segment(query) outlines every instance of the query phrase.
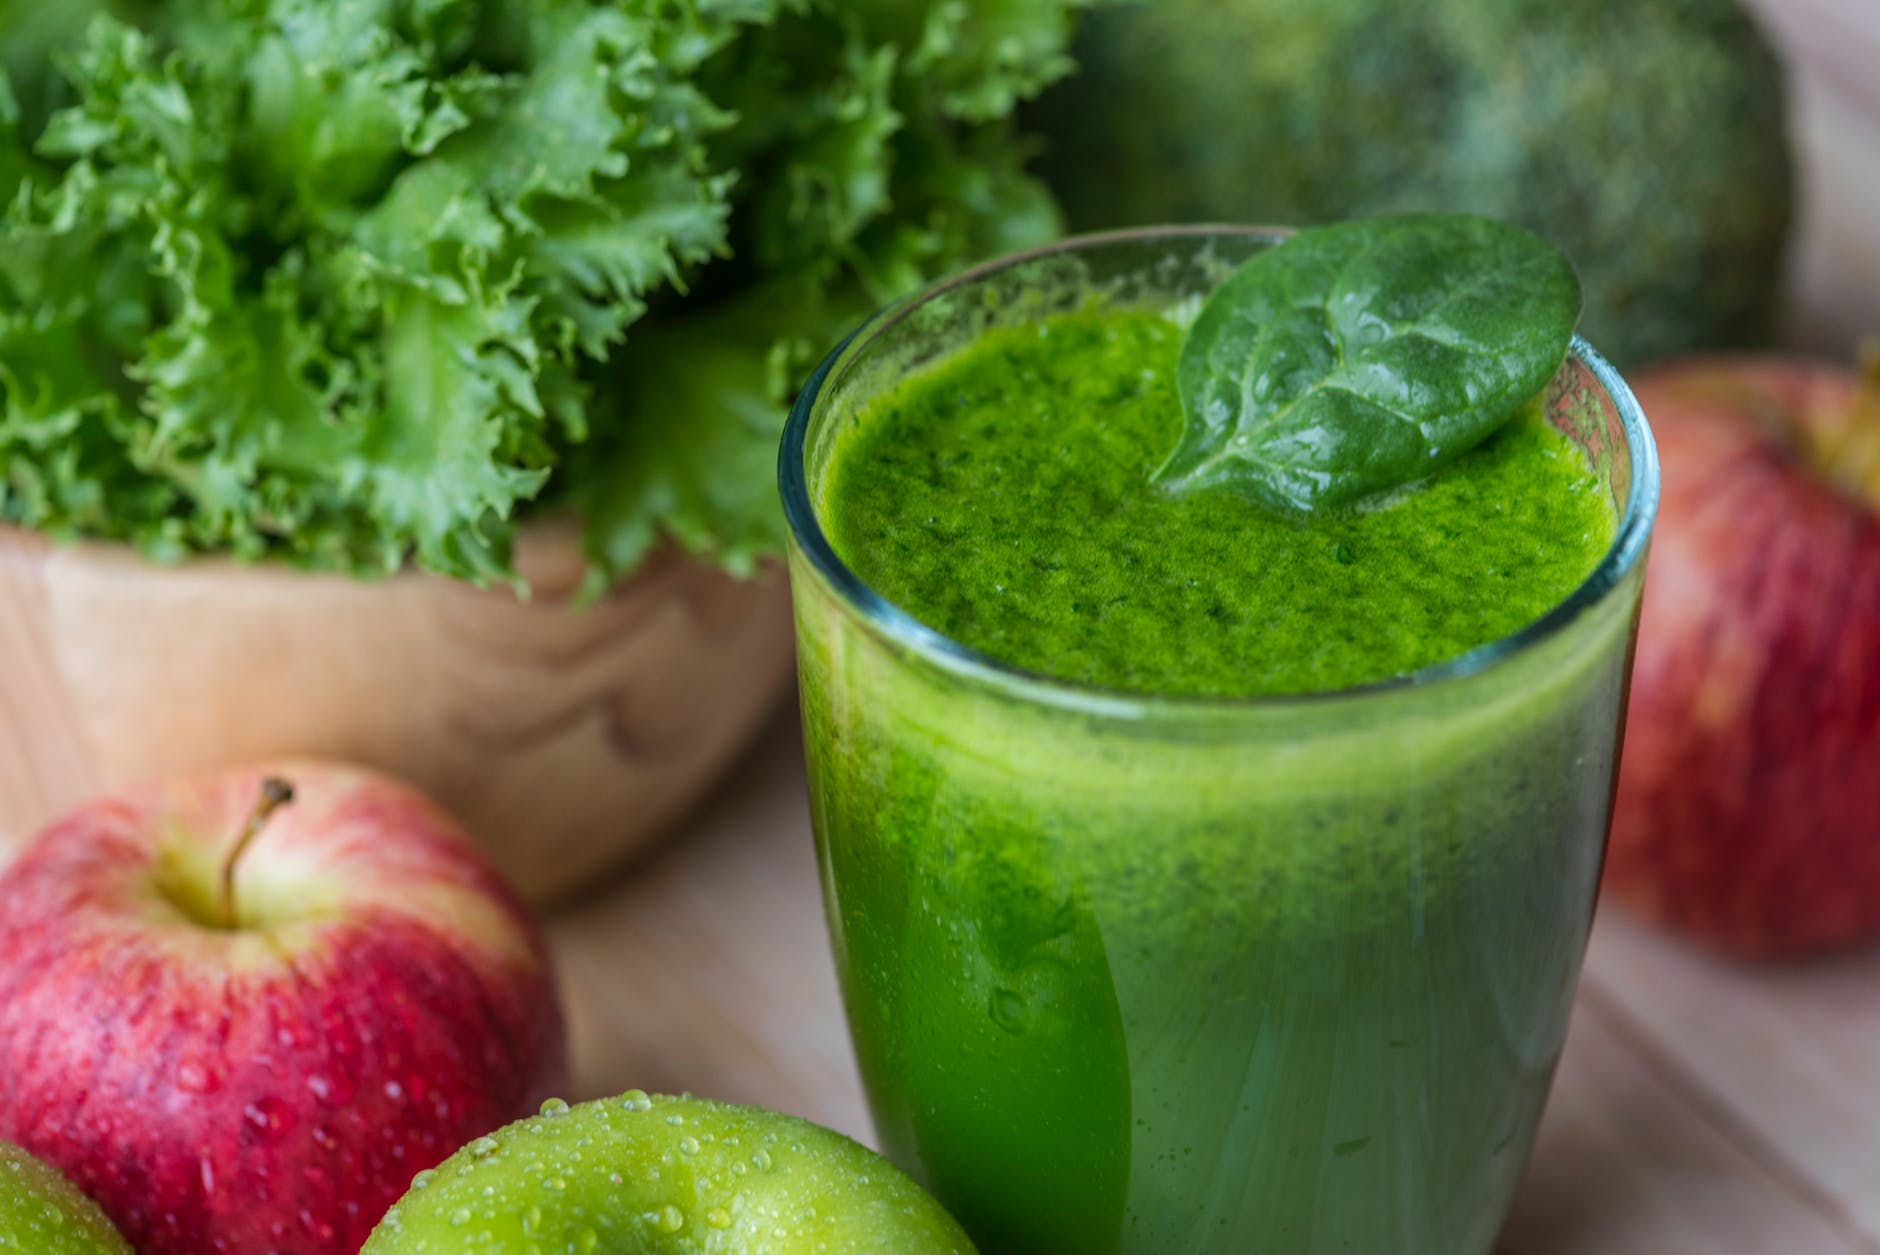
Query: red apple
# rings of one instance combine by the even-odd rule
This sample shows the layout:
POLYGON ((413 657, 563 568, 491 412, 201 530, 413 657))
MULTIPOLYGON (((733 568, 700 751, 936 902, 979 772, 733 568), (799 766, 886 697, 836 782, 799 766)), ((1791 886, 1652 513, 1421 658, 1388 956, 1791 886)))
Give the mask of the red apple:
POLYGON ((142 1255, 352 1255, 416 1173, 439 1163, 464 1143, 533 1110, 563 1082, 564 1030, 546 951, 516 899, 438 807, 406 786, 349 766, 292 763, 143 788, 97 802, 48 828, 0 878, 0 1134, 54 1164, 99 1203, 142 1255))
POLYGON ((1613 895, 1647 916, 1729 952, 1770 955, 1817 950, 1880 935, 1880 373, 1863 380, 1842 367, 1765 359, 1721 359, 1678 362, 1644 374, 1633 385, 1657 436, 1663 469, 1662 508, 1651 555, 1606 882, 1613 895))

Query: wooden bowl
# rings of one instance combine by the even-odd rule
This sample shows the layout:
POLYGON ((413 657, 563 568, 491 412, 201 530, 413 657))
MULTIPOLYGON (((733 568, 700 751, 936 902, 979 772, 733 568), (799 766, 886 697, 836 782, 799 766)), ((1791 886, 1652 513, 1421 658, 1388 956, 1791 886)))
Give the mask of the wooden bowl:
POLYGON ((454 810, 529 900, 541 903, 583 886, 644 848, 697 800, 752 736, 785 688, 793 657, 787 587, 778 568, 742 582, 674 553, 662 553, 600 604, 582 611, 568 605, 583 571, 574 526, 559 521, 525 528, 516 558, 534 593, 528 601, 416 572, 369 584, 344 577, 209 560, 159 568, 114 545, 54 546, 42 538, 0 526, 0 865, 43 824, 89 797, 136 779, 282 755, 328 756, 379 766, 423 786, 454 810))

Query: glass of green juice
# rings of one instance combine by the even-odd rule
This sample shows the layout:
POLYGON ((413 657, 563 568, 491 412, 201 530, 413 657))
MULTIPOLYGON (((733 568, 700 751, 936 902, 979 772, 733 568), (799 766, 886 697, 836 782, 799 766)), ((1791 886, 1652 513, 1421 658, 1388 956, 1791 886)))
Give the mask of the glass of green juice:
POLYGON ((1476 1255, 1490 1251, 1529 1153, 1567 1026, 1600 876, 1644 562, 1659 489, 1645 417, 1616 373, 1581 340, 1531 409, 1425 484, 1334 518, 1281 518, 1228 493, 1171 496, 1151 481, 1182 425, 1172 373, 1184 321, 1235 266, 1284 237, 1273 231, 1196 226, 1089 237, 989 264, 879 314, 824 362, 795 403, 781 450, 811 803, 829 926, 854 1044, 883 1147, 947 1203, 987 1255, 1476 1255))

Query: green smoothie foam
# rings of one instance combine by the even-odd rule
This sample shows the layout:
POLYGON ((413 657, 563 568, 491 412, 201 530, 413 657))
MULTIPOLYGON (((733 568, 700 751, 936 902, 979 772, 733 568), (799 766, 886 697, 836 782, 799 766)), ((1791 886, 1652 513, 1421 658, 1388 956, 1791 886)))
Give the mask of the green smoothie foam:
POLYGON ((876 591, 929 626, 1002 662, 1066 680, 1151 693, 1233 696, 1333 690, 1418 670, 1514 632, 1565 598, 1591 571, 1614 537, 1617 513, 1582 454, 1533 408, 1431 481, 1372 507, 1313 517, 1280 517, 1224 491, 1177 496, 1150 482, 1183 422, 1174 371, 1184 329, 1156 312, 1065 314, 1034 325, 1002 328, 876 400, 834 448, 820 484, 820 511, 836 552, 876 591))
POLYGON ((1418 670, 1517 631, 1570 595, 1613 541, 1612 485, 1536 408, 1424 484, 1355 510, 1310 520, 1270 514, 1230 494, 1169 495, 1150 481, 1182 421, 1170 378, 1182 328, 1151 302, 975 327, 949 352, 879 388, 831 389, 828 439, 810 459, 811 495, 833 549, 870 587, 922 623, 1009 667, 1093 688, 1065 688, 914 649, 867 620, 793 550, 811 799, 844 998, 883 1145, 952 1207, 987 1255, 1223 1255, 1267 1251, 1476 1255, 1488 1251, 1522 1168, 1562 1041, 1597 881, 1636 580, 1565 629, 1478 674, 1336 701, 1187 701, 1336 690, 1418 670))

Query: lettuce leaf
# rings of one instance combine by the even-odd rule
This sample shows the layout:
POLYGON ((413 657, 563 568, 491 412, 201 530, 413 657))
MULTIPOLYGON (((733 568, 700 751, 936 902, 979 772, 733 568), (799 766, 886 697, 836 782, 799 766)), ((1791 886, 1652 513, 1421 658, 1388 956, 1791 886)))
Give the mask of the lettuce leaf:
POLYGON ((529 510, 572 505, 586 515, 595 590, 628 573, 665 540, 743 572, 780 543, 770 464, 790 387, 820 350, 869 308, 971 258, 1049 236, 1057 221, 1006 121, 1013 104, 1058 76, 1077 0, 265 0, 19 0, 0 17, 0 519, 53 534, 125 541, 162 560, 211 551, 374 575, 411 564, 479 583, 510 580, 513 528, 529 510))

